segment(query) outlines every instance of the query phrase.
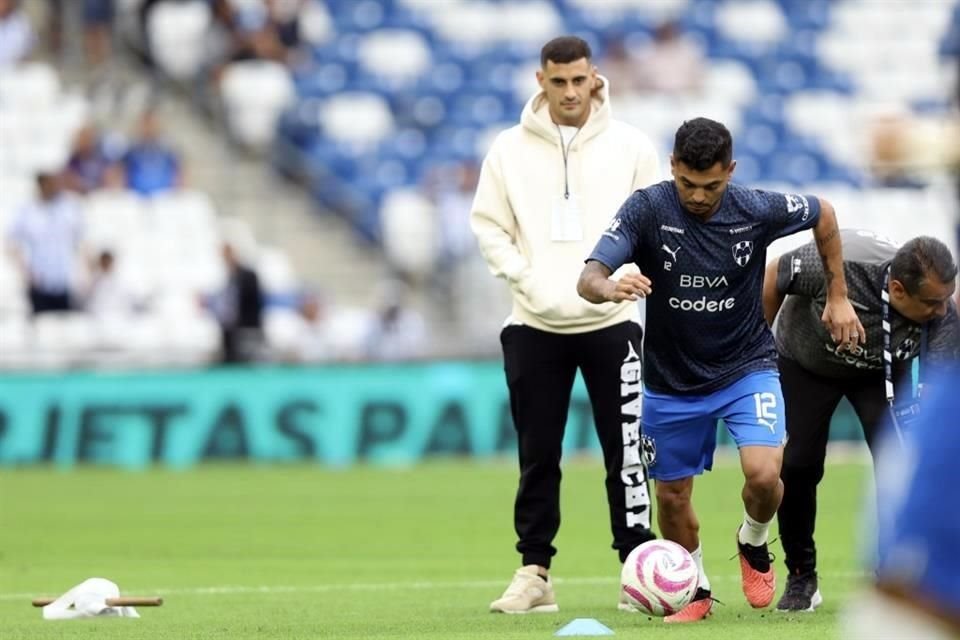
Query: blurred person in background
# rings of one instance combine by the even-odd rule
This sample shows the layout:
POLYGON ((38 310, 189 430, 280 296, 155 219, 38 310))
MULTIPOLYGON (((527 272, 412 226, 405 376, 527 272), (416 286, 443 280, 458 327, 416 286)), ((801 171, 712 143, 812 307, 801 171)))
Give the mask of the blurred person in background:
POLYGON ((644 86, 639 77, 638 72, 637 60, 628 47, 625 38, 620 35, 615 35, 608 41, 604 57, 600 64, 603 74, 610 82, 611 86, 616 88, 618 94, 633 94, 642 90, 644 86))
MULTIPOLYGON (((479 177, 479 164, 472 160, 456 164, 445 165, 432 172, 426 181, 425 190, 435 209, 438 241, 436 264, 432 270, 431 278, 446 303, 457 294, 455 288, 459 280, 459 273, 472 254, 476 254, 476 245, 470 226, 470 213, 479 177)), ((445 304, 448 311, 453 311, 453 305, 445 304)))
POLYGON ((736 535, 743 594, 754 609, 770 606, 776 590, 775 572, 768 549, 768 534, 784 490, 779 477, 786 431, 774 340, 762 314, 761 296, 767 246, 778 238, 811 228, 817 243, 827 300, 819 320, 830 328, 831 344, 855 350, 864 332, 846 292, 842 244, 833 206, 823 198, 750 189, 730 182, 735 166, 732 135, 723 124, 706 118, 687 120, 677 131, 670 162, 674 179, 637 191, 627 199, 587 260, 576 289, 585 300, 603 305, 646 297, 647 336, 644 342, 643 437, 656 492, 660 533, 688 550, 701 570, 696 596, 682 611, 664 618, 667 623, 693 623, 709 616, 713 603, 710 583, 704 570, 699 524, 691 499, 695 477, 712 468, 719 419, 723 421, 738 448, 744 482, 741 495, 745 513, 736 535), (635 263, 642 273, 628 272, 617 279, 610 277, 627 263, 635 263))
POLYGON ((12 65, 26 59, 31 53, 35 40, 35 33, 28 17, 25 12, 21 9, 19 0, 0 0, 0 68, 12 65))
POLYGON ((851 292, 866 332, 861 346, 852 351, 836 346, 819 320, 826 301, 823 269, 816 246, 812 242, 769 262, 766 268, 763 297, 766 322, 774 327, 788 435, 781 472, 785 492, 777 514, 788 574, 787 586, 778 603, 778 611, 812 611, 822 603, 816 567, 817 556, 814 534, 817 511, 817 487, 823 476, 831 418, 842 398, 846 397, 859 418, 869 450, 875 454, 882 427, 891 422, 890 411, 905 411, 914 416, 911 370, 914 359, 919 357, 922 381, 936 376, 939 370, 954 365, 960 357, 960 322, 951 299, 956 287, 957 265, 946 244, 932 237, 918 237, 899 247, 869 231, 845 230, 841 232, 845 255, 844 266, 851 292))
POLYGON ((127 287, 118 274, 116 267, 116 258, 111 250, 103 250, 97 256, 91 269, 90 280, 85 293, 83 308, 87 313, 99 318, 117 316, 125 316, 136 311, 139 305, 137 299, 127 287))
POLYGON ((655 29, 652 42, 637 54, 634 70, 637 89, 660 95, 680 96, 698 94, 702 88, 703 82, 703 71, 707 66, 704 54, 700 47, 680 30, 679 26, 673 22, 665 22, 655 29))
POLYGON ((95 70, 105 63, 109 61, 112 50, 113 24, 115 8, 113 0, 82 0, 82 10, 84 46, 87 64, 95 70))
POLYGON ((262 352, 264 342, 262 321, 264 305, 263 293, 257 273, 241 262, 233 245, 226 243, 221 246, 221 253, 227 272, 226 284, 221 291, 204 300, 204 304, 215 316, 221 329, 222 343, 222 363, 233 364, 256 361, 262 352))
POLYGON ((20 208, 15 215, 8 238, 12 254, 21 271, 28 286, 28 294, 33 314, 72 310, 71 290, 74 283, 83 229, 81 209, 76 199, 62 192, 60 174, 53 172, 40 172, 36 178, 40 198, 20 208))
POLYGON ((286 64, 292 64, 301 43, 299 23, 300 14, 307 0, 266 0, 254 3, 232 3, 228 0, 213 0, 213 12, 219 41, 218 48, 221 59, 214 63, 213 77, 216 83, 222 71, 222 65, 232 62, 248 60, 270 60, 286 64))
POLYGON ((124 180, 123 169, 119 163, 108 151, 103 139, 95 126, 89 123, 80 129, 75 136, 73 147, 64 175, 64 184, 67 189, 83 194, 110 186, 122 185, 124 180))
POLYGON ((952 60, 954 67, 954 79, 955 85, 953 89, 952 99, 956 108, 960 108, 960 1, 954 7, 949 25, 941 43, 941 53, 945 56, 952 60))
POLYGON ((181 187, 184 183, 183 173, 179 156, 169 144, 162 137, 162 127, 156 109, 151 108, 146 110, 140 117, 137 125, 135 139, 123 156, 122 163, 128 188, 142 195, 148 195, 181 187))
POLYGON ((556 549, 552 543, 559 529, 562 443, 573 385, 578 368, 585 379, 606 470, 605 482, 613 544, 622 562, 634 547, 653 538, 646 470, 641 460, 639 409, 642 331, 636 305, 630 301, 595 306, 578 299, 574 286, 581 261, 624 197, 660 178, 656 148, 643 132, 612 118, 608 82, 595 70, 589 45, 580 38, 565 35, 543 45, 537 79, 541 89, 524 106, 520 123, 498 135, 483 163, 470 221, 491 273, 506 280, 513 294, 513 311, 502 326, 501 341, 512 416, 518 439, 520 479, 515 501, 514 522, 522 565, 501 597, 490 604, 491 611, 514 613, 558 611, 549 571, 556 549))
POLYGON ((376 309, 370 318, 362 337, 363 353, 366 359, 374 361, 397 361, 421 359, 427 355, 427 325, 421 313, 409 304, 409 287, 400 281, 391 281, 380 287, 376 309))
POLYGON ((372 321, 371 313, 364 309, 347 309, 335 306, 331 299, 322 293, 313 291, 304 294, 298 306, 299 323, 292 341, 290 357, 293 361, 306 362, 355 361, 364 357, 363 342, 368 334, 367 328, 372 321))
POLYGON ((960 529, 960 503, 955 490, 957 461, 960 457, 960 429, 956 429, 960 408, 960 370, 955 369, 932 384, 930 399, 920 419, 903 434, 904 443, 887 431, 877 462, 877 551, 869 586, 849 600, 842 637, 854 640, 873 640, 879 638, 922 638, 926 640, 947 640, 960 638, 960 529))

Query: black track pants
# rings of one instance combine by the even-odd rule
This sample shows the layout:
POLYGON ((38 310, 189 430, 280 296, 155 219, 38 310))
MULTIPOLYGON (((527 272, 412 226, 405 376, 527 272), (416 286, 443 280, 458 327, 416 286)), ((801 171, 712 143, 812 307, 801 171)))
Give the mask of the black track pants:
POLYGON ((560 525, 561 448, 576 370, 580 369, 589 395, 606 470, 606 487, 614 549, 618 550, 621 562, 634 547, 655 536, 650 532, 651 512, 647 475, 640 456, 641 350, 642 329, 637 323, 625 322, 604 329, 578 334, 555 334, 520 325, 506 326, 501 335, 512 416, 517 433, 521 476, 515 504, 515 528, 519 539, 517 546, 525 565, 534 564, 549 567, 556 550, 552 544, 560 525))

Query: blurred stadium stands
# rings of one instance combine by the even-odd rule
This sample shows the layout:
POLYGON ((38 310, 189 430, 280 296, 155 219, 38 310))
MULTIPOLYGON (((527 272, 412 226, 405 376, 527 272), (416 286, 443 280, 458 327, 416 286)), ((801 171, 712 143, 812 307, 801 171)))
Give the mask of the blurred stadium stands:
MULTIPOLYGON (((735 136, 738 181, 748 184, 823 194, 836 203, 842 225, 871 228, 899 240, 924 232, 946 238, 954 209, 943 174, 924 172, 891 178, 875 172, 875 125, 894 118, 940 118, 950 110, 949 88, 956 80, 955 44, 946 35, 960 8, 949 0, 884 3, 866 0, 315 0, 277 2, 297 32, 289 43, 230 55, 228 44, 236 34, 256 34, 266 23, 267 5, 261 0, 117 0, 116 40, 150 54, 151 67, 138 67, 145 78, 159 74, 166 92, 178 87, 209 108, 235 143, 302 185, 322 216, 336 213, 406 281, 431 325, 431 343, 415 353, 421 356, 495 354, 499 285, 488 276, 473 246, 451 249, 466 222, 469 180, 451 193, 455 172, 477 163, 497 131, 514 124, 533 90, 540 45, 558 33, 574 33, 591 42, 600 71, 618 41, 634 56, 650 46, 659 25, 671 20, 705 59, 700 90, 678 94, 612 88, 614 114, 653 136, 666 160, 676 127, 685 118, 703 114, 725 121, 735 136)), ((267 359, 289 359, 303 322, 295 308, 306 282, 322 289, 328 285, 295 272, 286 248, 304 240, 294 232, 270 240, 278 246, 267 248, 245 220, 223 216, 202 182, 149 197, 109 188, 82 196, 89 250, 115 250, 121 280, 149 306, 112 326, 75 313, 29 320, 22 276, 4 254, 0 259, 0 367, 15 368, 109 364, 192 365, 216 360, 219 336, 215 320, 195 303, 196 295, 224 286, 225 273, 217 251, 224 236, 240 242, 267 291, 267 359)), ((5 231, 19 206, 34 198, 34 172, 66 163, 74 133, 91 118, 91 97, 64 80, 61 69, 40 57, 0 69, 0 225, 5 231)), ((379 309, 345 312, 353 344, 369 341, 379 309)), ((369 345, 346 350, 369 358, 369 345)))
POLYGON ((878 3, 865 0, 793 2, 789 0, 716 1, 712 0, 503 2, 394 0, 381 2, 328 0, 326 7, 333 20, 335 36, 312 49, 312 62, 292 71, 299 100, 280 118, 276 158, 279 165, 307 176, 312 194, 330 208, 345 213, 363 237, 382 242, 379 207, 390 192, 420 184, 435 165, 481 158, 492 133, 515 123, 535 86, 533 76, 540 44, 557 32, 573 32, 591 42, 602 74, 607 44, 621 38, 636 50, 647 44, 661 20, 676 20, 685 35, 696 40, 708 57, 703 91, 681 98, 613 91, 615 113, 651 134, 667 154, 677 123, 693 115, 711 115, 728 123, 737 141, 738 179, 744 183, 812 188, 819 184, 860 189, 874 186, 867 171, 869 119, 896 107, 946 111, 946 88, 953 80, 952 68, 937 55, 953 9, 950 2, 878 3))

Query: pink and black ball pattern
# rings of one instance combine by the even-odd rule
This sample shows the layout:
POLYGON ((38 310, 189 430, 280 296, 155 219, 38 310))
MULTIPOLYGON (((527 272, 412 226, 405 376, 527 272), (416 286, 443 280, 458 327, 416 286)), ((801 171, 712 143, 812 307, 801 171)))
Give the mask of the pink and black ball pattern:
POLYGON ((664 540, 653 540, 640 545, 631 552, 624 563, 621 578, 622 589, 632 603, 644 612, 654 616, 666 616, 676 613, 689 603, 695 594, 699 576, 699 571, 689 552, 681 546, 673 542, 664 540))

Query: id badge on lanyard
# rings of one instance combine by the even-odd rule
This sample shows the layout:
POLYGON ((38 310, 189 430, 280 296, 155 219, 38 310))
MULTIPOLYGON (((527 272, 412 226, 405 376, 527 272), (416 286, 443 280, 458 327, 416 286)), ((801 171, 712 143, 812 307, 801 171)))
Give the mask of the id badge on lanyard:
POLYGON ((892 363, 890 305, 889 293, 890 267, 885 271, 884 284, 881 292, 882 306, 883 353, 885 380, 885 393, 892 425, 899 441, 903 444, 903 434, 911 429, 921 416, 920 396, 923 388, 923 366, 926 357, 928 333, 926 325, 922 326, 919 360, 919 371, 916 392, 907 400, 898 402, 896 398, 892 370, 892 363))

